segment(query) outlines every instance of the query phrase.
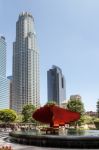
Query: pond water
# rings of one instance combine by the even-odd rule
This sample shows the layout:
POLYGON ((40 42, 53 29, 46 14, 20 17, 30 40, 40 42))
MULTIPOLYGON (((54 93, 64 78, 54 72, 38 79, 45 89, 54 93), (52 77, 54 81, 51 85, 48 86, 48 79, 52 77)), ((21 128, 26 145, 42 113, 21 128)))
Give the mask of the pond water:
MULTIPOLYGON (((99 136, 99 130, 80 130, 70 129, 66 129, 64 130, 59 130, 59 134, 56 135, 58 136, 99 136)), ((24 135, 31 135, 29 136, 36 135, 49 135, 49 136, 53 134, 46 134, 45 132, 31 131, 16 131, 17 134, 24 135)))
POLYGON ((17 131, 10 133, 10 137, 8 139, 12 142, 22 144, 37 146, 44 147, 49 147, 66 148, 99 148, 99 130, 81 130, 69 129, 65 129, 63 130, 59 130, 59 132, 54 134, 47 134, 43 132, 35 131, 17 131))
POLYGON ((99 136, 99 130, 73 130, 71 129, 67 131, 67 136, 99 136))

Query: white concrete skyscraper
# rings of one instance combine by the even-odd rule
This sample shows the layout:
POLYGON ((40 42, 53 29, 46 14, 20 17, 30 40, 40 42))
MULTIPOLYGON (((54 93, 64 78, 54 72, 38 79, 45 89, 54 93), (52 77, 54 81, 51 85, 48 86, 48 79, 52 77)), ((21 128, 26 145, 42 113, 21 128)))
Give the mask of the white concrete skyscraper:
POLYGON ((17 112, 21 112, 24 105, 32 103, 30 104, 32 104, 38 107, 40 104, 40 88, 39 83, 40 85, 39 78, 39 51, 37 45, 36 33, 35 31, 34 24, 34 20, 33 16, 29 13, 25 12, 22 12, 19 16, 18 20, 16 24, 16 40, 13 44, 13 100, 12 105, 13 109, 17 111, 17 112))

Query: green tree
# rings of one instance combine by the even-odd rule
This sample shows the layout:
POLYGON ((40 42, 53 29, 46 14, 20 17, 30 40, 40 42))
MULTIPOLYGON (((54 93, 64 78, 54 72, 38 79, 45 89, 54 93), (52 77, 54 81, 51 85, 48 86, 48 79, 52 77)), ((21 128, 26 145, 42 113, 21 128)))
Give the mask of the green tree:
POLYGON ((76 128, 77 125, 81 125, 84 121, 83 115, 84 115, 85 110, 84 109, 84 105, 80 99, 72 99, 71 101, 70 99, 67 103, 67 108, 72 111, 80 113, 81 116, 79 120, 73 123, 75 126, 76 128))
POLYGON ((52 104, 57 105, 55 101, 50 100, 50 101, 47 102, 46 105, 54 105, 52 104))
POLYGON ((8 109, 2 109, 4 110, 0 110, 0 120, 3 122, 7 123, 14 122, 17 116, 16 112, 14 110, 8 109))
POLYGON ((99 118, 94 118, 94 122, 99 122, 99 118))
POLYGON ((69 100, 67 103, 67 108, 72 111, 79 112, 81 115, 84 114, 85 110, 84 109, 84 105, 81 100, 77 99, 72 99, 74 100, 69 100))
POLYGON ((94 118, 88 115, 81 115, 81 117, 78 121, 78 123, 77 121, 78 125, 87 124, 93 124, 94 123, 93 119, 94 118))
POLYGON ((99 119, 99 99, 98 99, 96 107, 97 109, 97 115, 99 119))
POLYGON ((17 116, 15 120, 16 123, 21 123, 22 121, 23 115, 21 114, 17 114, 17 116))
POLYGON ((26 105, 23 107, 22 113, 23 117, 23 122, 34 122, 32 116, 33 113, 36 109, 34 105, 30 104, 26 105))

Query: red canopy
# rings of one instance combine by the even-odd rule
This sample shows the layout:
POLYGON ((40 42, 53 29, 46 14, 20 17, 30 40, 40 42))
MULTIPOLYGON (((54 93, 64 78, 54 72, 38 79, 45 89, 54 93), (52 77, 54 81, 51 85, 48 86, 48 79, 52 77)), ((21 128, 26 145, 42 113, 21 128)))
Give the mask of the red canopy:
POLYGON ((55 105, 45 105, 45 106, 38 109, 33 113, 33 117, 34 119, 43 123, 50 124, 50 126, 54 126, 55 128, 55 126, 64 125, 67 123, 69 123, 73 121, 77 121, 76 120, 80 119, 80 114, 76 112, 71 111, 67 109, 61 108, 55 105))

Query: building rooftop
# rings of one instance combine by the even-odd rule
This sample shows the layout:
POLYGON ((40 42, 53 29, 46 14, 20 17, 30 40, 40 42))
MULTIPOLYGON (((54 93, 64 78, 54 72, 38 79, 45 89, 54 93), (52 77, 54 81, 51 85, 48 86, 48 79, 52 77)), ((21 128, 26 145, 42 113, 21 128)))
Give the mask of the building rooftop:
POLYGON ((13 80, 13 76, 9 76, 7 77, 9 80, 13 80))
POLYGON ((0 34, 0 39, 6 40, 5 39, 5 37, 1 35, 0 34))
POLYGON ((19 19, 21 17, 28 17, 26 16, 33 18, 32 14, 28 12, 23 12, 25 11, 21 12, 19 15, 19 19))

